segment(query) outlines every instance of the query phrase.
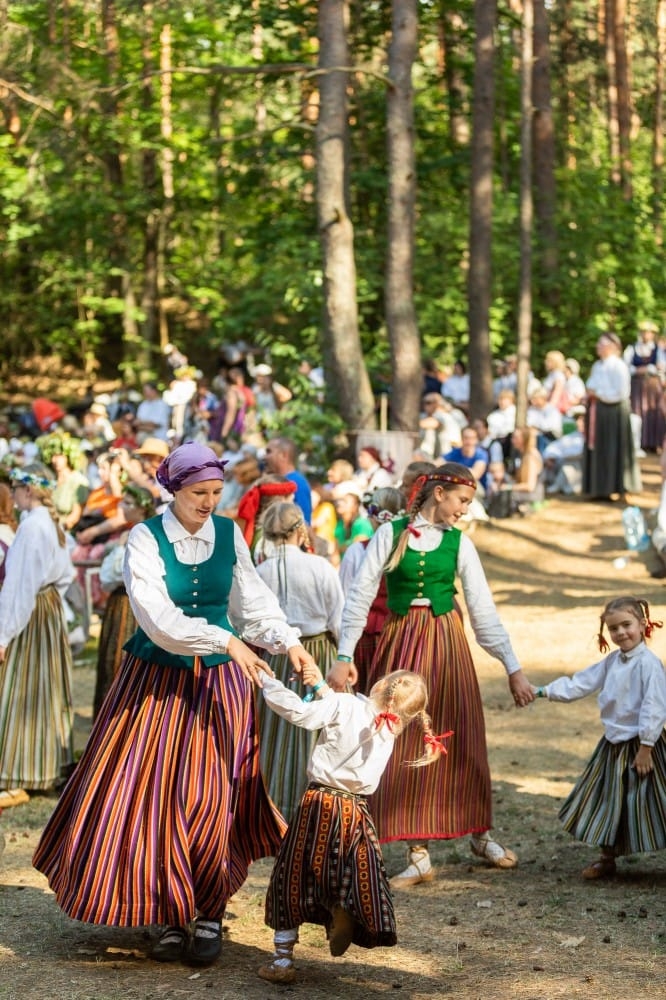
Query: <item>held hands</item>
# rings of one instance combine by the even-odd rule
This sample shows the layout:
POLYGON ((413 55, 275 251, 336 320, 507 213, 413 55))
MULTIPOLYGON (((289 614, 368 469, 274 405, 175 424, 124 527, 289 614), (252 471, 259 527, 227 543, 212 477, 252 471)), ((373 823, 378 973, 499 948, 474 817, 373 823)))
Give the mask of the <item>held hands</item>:
POLYGON ((304 683, 309 686, 314 686, 318 681, 322 680, 322 674, 312 656, 299 644, 288 649, 288 656, 295 673, 301 676, 304 683))
POLYGON ((509 686, 515 703, 517 707, 525 707, 534 701, 536 696, 536 690, 528 681, 522 670, 519 670, 509 675, 509 686))
POLYGON ((262 672, 273 677, 273 673, 266 662, 241 640, 235 636, 231 636, 227 645, 227 653, 240 668, 245 677, 252 683, 260 687, 262 686, 262 672))
POLYGON ((343 692, 348 684, 355 685, 358 681, 358 672, 353 662, 349 662, 336 660, 327 675, 326 680, 327 684, 335 691, 343 692))
POLYGON ((652 751, 651 746, 641 745, 632 764, 639 776, 643 777, 653 770, 652 751))

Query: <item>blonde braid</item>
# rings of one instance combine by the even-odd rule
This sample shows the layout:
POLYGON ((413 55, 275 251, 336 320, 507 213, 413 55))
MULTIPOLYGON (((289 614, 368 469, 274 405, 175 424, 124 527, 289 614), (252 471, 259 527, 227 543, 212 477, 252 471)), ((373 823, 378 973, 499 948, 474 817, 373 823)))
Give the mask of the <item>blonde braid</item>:
POLYGON ((38 490, 38 494, 41 494, 39 498, 42 504, 47 510, 51 518, 55 525, 57 532, 59 546, 64 547, 66 543, 66 538, 65 533, 59 520, 58 514, 51 495, 45 491, 38 490))

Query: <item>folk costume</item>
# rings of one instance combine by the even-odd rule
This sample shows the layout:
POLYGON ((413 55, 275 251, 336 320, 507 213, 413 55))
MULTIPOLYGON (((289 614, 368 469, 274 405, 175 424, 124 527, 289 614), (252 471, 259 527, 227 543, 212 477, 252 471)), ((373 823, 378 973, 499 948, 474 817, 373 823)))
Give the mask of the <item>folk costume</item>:
POLYGON ((592 394, 587 407, 585 433, 585 448, 583 464, 583 492, 593 498, 608 498, 613 494, 641 491, 640 474, 636 464, 630 420, 630 377, 629 370, 624 360, 614 353, 602 356, 594 363, 586 387, 592 394))

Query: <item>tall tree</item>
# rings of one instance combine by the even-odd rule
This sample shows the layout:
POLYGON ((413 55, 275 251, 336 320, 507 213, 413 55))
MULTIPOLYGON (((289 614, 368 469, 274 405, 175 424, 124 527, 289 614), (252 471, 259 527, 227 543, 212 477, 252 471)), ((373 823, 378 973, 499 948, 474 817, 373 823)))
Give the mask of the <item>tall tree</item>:
POLYGON ((549 20, 545 0, 533 0, 534 30, 532 94, 533 116, 533 178, 536 233, 538 237, 538 270, 540 298, 547 307, 551 317, 556 313, 560 298, 557 276, 558 262, 557 237, 555 159, 555 131, 551 93, 551 68, 549 20))
POLYGON ((493 173, 493 130, 495 83, 495 53, 494 36, 497 8, 496 0, 474 0, 475 54, 471 154, 469 254, 468 294, 470 396, 470 417, 484 416, 491 410, 493 397, 489 319, 492 288, 491 251, 492 247, 493 173))
POLYGON ((524 426, 526 422, 527 402, 527 388, 532 350, 531 339, 532 317, 532 237, 533 215, 532 186, 532 144, 533 110, 532 91, 533 69, 533 33, 534 21, 533 0, 523 0, 521 78, 521 157, 520 180, 520 268, 518 326, 518 354, 516 414, 516 426, 524 426))
POLYGON ((393 389, 391 409, 391 424, 394 429, 411 431, 417 426, 421 395, 421 354, 413 291, 416 170, 414 146, 414 121, 412 69, 417 49, 418 27, 417 0, 392 0, 392 31, 389 49, 387 106, 388 188, 388 239, 386 269, 385 302, 393 372, 393 389))
POLYGON ((347 86, 349 58, 347 40, 348 0, 321 0, 318 15, 320 102, 316 136, 317 164, 317 214, 323 261, 324 335, 327 344, 332 380, 337 389, 340 412, 351 431, 374 426, 374 399, 364 361, 359 338, 353 227, 349 212, 347 161, 347 86))

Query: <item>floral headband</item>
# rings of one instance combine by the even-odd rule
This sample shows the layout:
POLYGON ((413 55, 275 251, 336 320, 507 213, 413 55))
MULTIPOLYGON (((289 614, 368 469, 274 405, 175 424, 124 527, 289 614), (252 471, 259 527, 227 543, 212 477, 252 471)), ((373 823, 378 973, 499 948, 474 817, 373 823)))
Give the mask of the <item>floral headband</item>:
POLYGON ((15 485, 26 486, 32 486, 43 489, 52 489, 54 484, 52 480, 46 477, 40 476, 36 474, 27 472, 19 468, 13 468, 9 475, 10 482, 15 485))

